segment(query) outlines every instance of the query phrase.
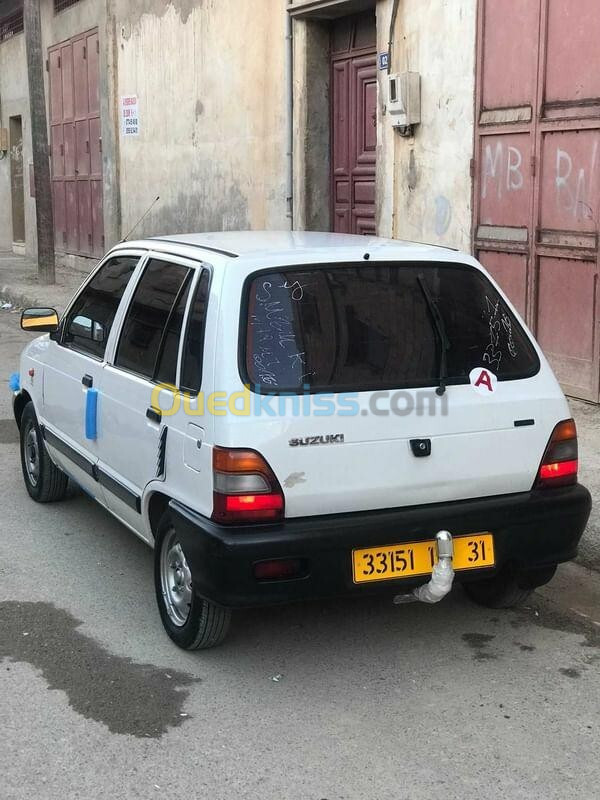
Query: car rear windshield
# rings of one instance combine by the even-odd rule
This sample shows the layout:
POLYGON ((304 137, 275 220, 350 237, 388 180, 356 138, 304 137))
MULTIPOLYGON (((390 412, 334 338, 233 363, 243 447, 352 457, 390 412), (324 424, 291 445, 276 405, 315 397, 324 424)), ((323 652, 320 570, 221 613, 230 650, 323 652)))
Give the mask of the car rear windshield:
POLYGON ((257 392, 352 391, 436 386, 439 382, 443 339, 448 343, 446 373, 448 384, 468 383, 471 370, 484 366, 497 375, 500 381, 528 377, 539 371, 539 360, 532 344, 508 306, 482 272, 465 265, 430 263, 373 263, 314 266, 257 273, 247 281, 244 305, 247 316, 242 364, 243 378, 257 392), (439 316, 444 330, 440 333, 439 316))

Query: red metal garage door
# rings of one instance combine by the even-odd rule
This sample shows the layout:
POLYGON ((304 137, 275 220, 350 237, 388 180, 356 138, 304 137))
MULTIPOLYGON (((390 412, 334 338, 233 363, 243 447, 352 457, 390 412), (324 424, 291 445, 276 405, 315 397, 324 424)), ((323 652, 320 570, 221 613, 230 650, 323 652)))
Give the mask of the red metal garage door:
POLYGON ((63 252, 86 256, 101 256, 104 248, 101 141, 99 94, 99 45, 98 34, 95 29, 49 49, 51 154, 56 249, 63 252))
POLYGON ((366 234, 375 234, 375 186, 377 123, 376 23, 374 12, 354 17, 344 18, 335 24, 332 33, 332 132, 332 218, 334 232, 366 234))
POLYGON ((480 0, 478 42, 477 144, 475 159, 475 248, 483 262, 505 289, 535 332, 566 391, 574 396, 598 402, 600 398, 600 307, 598 253, 600 216, 600 5, 597 0, 480 0))

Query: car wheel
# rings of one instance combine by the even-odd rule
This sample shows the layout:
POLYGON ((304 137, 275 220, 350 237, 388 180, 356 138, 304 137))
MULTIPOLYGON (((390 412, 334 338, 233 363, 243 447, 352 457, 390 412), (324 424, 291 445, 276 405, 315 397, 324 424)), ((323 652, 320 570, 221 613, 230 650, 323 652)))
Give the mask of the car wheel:
POLYGON ((157 601, 162 622, 170 638, 180 647, 187 650, 207 649, 219 645, 225 638, 230 627, 231 611, 202 598, 195 591, 193 573, 189 565, 183 548, 169 514, 167 512, 161 519, 155 545, 155 585, 157 601))
POLYGON ((25 407, 21 418, 20 433, 20 446, 22 470, 26 488, 30 496, 37 502, 44 503, 62 500, 65 496, 69 479, 52 461, 47 451, 37 420, 33 404, 30 400, 25 407))
POLYGON ((472 582, 466 582, 463 586, 468 597, 477 604, 488 608, 501 609, 513 608, 520 605, 530 596, 532 589, 523 586, 516 571, 508 564, 492 577, 472 582))

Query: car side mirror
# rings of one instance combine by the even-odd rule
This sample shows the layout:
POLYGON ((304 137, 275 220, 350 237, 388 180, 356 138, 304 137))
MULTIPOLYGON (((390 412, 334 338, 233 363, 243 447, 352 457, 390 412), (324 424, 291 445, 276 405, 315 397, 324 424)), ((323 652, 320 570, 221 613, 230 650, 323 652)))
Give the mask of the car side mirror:
POLYGON ((22 329, 26 331, 53 333, 59 328, 59 317, 57 311, 52 308, 29 308, 22 312, 20 323, 22 329))
POLYGON ((94 321, 93 323, 92 334, 93 341, 97 343, 104 343, 106 336, 106 331, 105 327, 102 323, 94 321))
POLYGON ((68 331, 71 338, 75 336, 98 343, 104 343, 106 336, 106 328, 102 323, 82 315, 78 315, 71 320, 68 331))

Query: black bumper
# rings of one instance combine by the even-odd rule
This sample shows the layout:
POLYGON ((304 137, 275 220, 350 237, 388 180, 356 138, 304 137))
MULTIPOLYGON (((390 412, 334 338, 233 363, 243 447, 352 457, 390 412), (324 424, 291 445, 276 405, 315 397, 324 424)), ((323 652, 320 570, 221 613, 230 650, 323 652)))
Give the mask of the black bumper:
MULTIPOLYGON (((357 586, 352 581, 351 551, 356 548, 433 539, 437 531, 445 529, 456 535, 490 531, 494 536, 497 569, 510 562, 522 570, 540 569, 573 559, 591 511, 591 498, 587 488, 577 486, 408 508, 292 519, 271 525, 221 526, 173 500, 170 505, 181 541, 193 572, 196 589, 201 596, 227 607, 256 607, 320 597, 395 592, 425 582, 423 578, 403 579, 357 586), (280 558, 301 559, 306 566, 304 577, 283 581, 257 581, 252 570, 256 562, 280 558)), ((475 580, 493 572, 490 568, 457 573, 457 581, 475 580)))

